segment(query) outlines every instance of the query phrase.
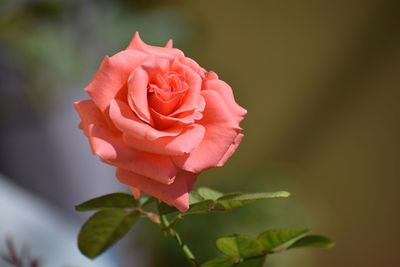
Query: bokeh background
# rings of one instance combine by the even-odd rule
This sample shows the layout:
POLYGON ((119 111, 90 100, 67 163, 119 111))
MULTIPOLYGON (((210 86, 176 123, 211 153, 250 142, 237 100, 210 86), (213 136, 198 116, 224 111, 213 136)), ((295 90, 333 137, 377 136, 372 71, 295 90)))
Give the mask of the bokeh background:
MULTIPOLYGON (((78 117, 71 106, 74 100, 85 98, 83 90, 105 55, 111 55, 126 47, 134 32, 139 30, 146 43, 161 45, 172 37, 176 46, 207 69, 213 70, 232 85, 238 102, 250 111, 243 124, 246 136, 238 151, 225 167, 204 173, 197 183, 224 191, 263 191, 286 190, 292 193, 291 198, 270 200, 231 213, 192 217, 176 226, 202 261, 217 255, 213 242, 218 236, 234 233, 254 235, 268 228, 308 228, 336 239, 337 245, 333 250, 296 251, 269 257, 266 266, 277 267, 303 266, 308 267, 396 266, 398 262, 400 183, 400 0, 350 0, 328 1, 262 0, 245 1, 211 0, 145 0, 139 1, 75 0, 0 0, 0 251, 4 254, 6 237, 13 239, 17 247, 28 246, 32 254, 41 259, 43 266, 171 267, 186 266, 185 260, 172 240, 164 239, 155 226, 142 222, 116 247, 93 262, 84 259, 76 249, 75 239, 85 215, 75 213, 72 206, 91 197, 124 189, 114 178, 113 169, 100 163, 90 152, 86 139, 77 127, 78 117)), ((0 258, 0 266, 7 266, 0 258)))

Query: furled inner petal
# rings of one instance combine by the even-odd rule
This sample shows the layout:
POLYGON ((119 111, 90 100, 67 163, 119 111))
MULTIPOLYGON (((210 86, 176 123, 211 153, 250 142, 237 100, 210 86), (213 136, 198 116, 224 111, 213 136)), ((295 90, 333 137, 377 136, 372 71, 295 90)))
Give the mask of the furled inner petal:
POLYGON ((140 119, 152 126, 151 116, 149 111, 147 95, 147 89, 149 78, 146 72, 143 68, 137 68, 130 77, 128 81, 128 94, 127 96, 129 105, 131 108, 140 119))
POLYGON ((188 85, 189 89, 186 94, 183 98, 181 106, 170 115, 174 116, 182 112, 198 109, 201 102, 199 101, 200 96, 201 86, 202 81, 200 76, 192 69, 184 65, 177 60, 173 60, 171 66, 171 70, 180 73, 184 73, 184 78, 183 78, 188 85))
POLYGON ((164 115, 168 115, 172 113, 177 107, 180 103, 182 99, 182 94, 177 94, 173 95, 170 99, 166 100, 163 99, 160 94, 156 91, 152 92, 148 92, 148 98, 149 106, 151 106, 151 110, 152 109, 159 113, 164 115))
MULTIPOLYGON (((128 79, 126 96, 131 112, 127 109, 121 109, 124 105, 124 99, 120 97, 116 99, 114 105, 110 109, 110 117, 116 127, 121 131, 131 136, 134 136, 146 134, 147 138, 151 140, 161 137, 162 132, 168 131, 171 136, 171 127, 173 134, 180 131, 178 124, 190 124, 202 118, 201 112, 204 110, 205 104, 204 98, 200 95, 202 84, 201 77, 193 68, 186 66, 176 59, 158 58, 150 55, 147 60, 139 67, 134 70, 128 79), (128 119, 134 120, 136 123, 128 124, 128 119), (140 121, 149 126, 141 125, 140 121), (118 101, 121 104, 115 105, 118 101)), ((193 65, 193 61, 187 61, 193 65)))

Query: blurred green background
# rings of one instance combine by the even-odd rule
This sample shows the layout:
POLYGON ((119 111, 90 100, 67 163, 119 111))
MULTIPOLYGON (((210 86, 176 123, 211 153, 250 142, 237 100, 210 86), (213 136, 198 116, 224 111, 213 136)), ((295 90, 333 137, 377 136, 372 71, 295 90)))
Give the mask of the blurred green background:
MULTIPOLYGON (((360 266, 369 267, 397 265, 399 228, 400 144, 400 0, 300 1, 290 0, 218 1, 204 0, 100 1, 0 0, 0 171, 17 184, 44 198, 73 217, 72 204, 93 196, 98 192, 111 192, 106 184, 114 183, 112 170, 97 171, 101 163, 91 159, 88 144, 76 127, 78 119, 72 110, 72 101, 84 97, 83 90, 105 55, 111 55, 126 47, 134 32, 139 30, 145 42, 160 46, 172 37, 176 46, 207 69, 215 71, 233 87, 237 101, 249 111, 243 124, 245 139, 237 152, 225 167, 201 174, 198 184, 224 191, 263 191, 286 190, 292 193, 291 198, 271 200, 231 213, 192 217, 176 226, 201 261, 215 256, 214 240, 221 235, 235 233, 254 235, 268 228, 308 228, 331 237, 338 243, 335 249, 326 251, 296 251, 274 256, 267 260, 266 266, 276 267, 302 266, 347 267, 360 266), (84 181, 101 172, 104 177, 90 183, 85 191, 84 181), (89 163, 71 164, 83 154, 89 163), (78 141, 85 146, 79 151, 69 149, 78 141)), ((154 225, 139 225, 118 249, 119 266, 148 266, 167 267, 186 266, 185 260, 171 240, 164 240, 154 225), (139 251, 142 263, 138 263, 131 253, 133 249, 139 251)))

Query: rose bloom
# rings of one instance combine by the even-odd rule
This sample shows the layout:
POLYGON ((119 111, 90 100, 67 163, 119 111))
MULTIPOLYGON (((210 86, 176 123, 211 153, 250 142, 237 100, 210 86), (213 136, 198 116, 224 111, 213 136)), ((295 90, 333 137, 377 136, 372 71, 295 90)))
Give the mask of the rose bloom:
POLYGON ((189 207, 189 193, 198 175, 204 170, 223 165, 234 152, 243 138, 239 124, 247 112, 235 102, 231 87, 211 71, 206 71, 193 60, 185 56, 182 51, 172 47, 172 40, 163 47, 151 46, 144 43, 137 32, 127 48, 111 57, 105 57, 94 77, 85 90, 89 94, 90 100, 76 101, 74 105, 81 119, 79 126, 88 139, 92 150, 103 162, 116 167, 116 175, 119 181, 129 186, 137 199, 142 191, 168 204, 176 207, 181 211, 186 211, 189 207))

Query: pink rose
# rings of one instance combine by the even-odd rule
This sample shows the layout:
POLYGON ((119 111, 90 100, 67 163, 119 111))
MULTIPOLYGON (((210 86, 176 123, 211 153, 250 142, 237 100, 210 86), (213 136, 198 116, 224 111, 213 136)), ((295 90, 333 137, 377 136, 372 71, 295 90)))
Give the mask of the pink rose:
POLYGON ((88 138, 93 153, 99 156, 102 161, 116 167, 116 175, 121 182, 130 186, 135 197, 139 197, 142 191, 184 211, 189 208, 189 194, 198 174, 207 169, 223 165, 236 149, 243 137, 239 124, 247 112, 235 102, 232 89, 213 72, 208 72, 191 59, 185 56, 182 51, 172 47, 172 41, 168 42, 165 47, 158 47, 145 44, 137 32, 127 49, 104 59, 93 79, 85 89, 91 99, 73 103, 81 119, 80 127, 88 138))

